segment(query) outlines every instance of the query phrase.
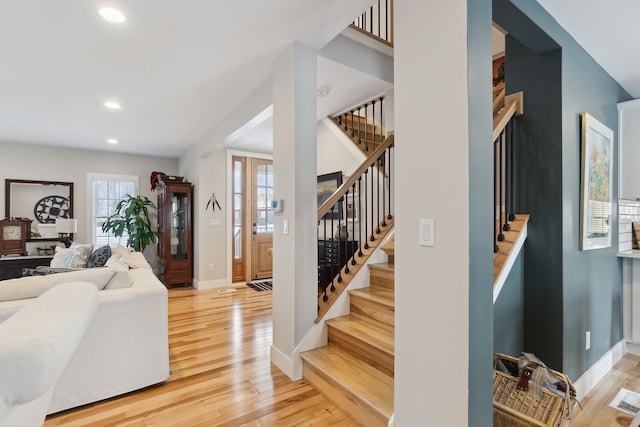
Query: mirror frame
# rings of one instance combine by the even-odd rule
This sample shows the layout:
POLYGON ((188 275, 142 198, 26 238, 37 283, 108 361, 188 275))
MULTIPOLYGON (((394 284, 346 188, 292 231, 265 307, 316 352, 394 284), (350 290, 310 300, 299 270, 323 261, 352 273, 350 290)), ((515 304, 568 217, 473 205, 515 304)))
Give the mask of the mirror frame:
MULTIPOLYGON (((74 216, 73 207, 74 209, 73 198, 74 182, 48 181, 36 180, 14 179, 5 179, 5 217, 11 217, 11 184, 14 183, 31 184, 50 185, 69 186, 69 214, 72 219, 74 216)), ((60 238, 32 238, 28 235, 27 241, 60 241, 60 238)))

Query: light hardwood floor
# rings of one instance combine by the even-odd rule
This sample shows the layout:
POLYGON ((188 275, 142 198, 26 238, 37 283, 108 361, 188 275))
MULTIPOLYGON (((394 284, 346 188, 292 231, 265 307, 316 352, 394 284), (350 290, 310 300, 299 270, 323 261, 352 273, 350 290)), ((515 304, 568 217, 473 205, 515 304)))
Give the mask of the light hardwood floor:
POLYGON ((640 356, 627 354, 614 367, 581 402, 583 410, 577 409, 574 413, 573 419, 571 422, 571 427, 613 427, 628 426, 632 418, 631 416, 608 406, 609 404, 621 388, 625 388, 632 391, 640 392, 640 356))
POLYGON ((169 289, 169 320, 170 378, 166 383, 105 401, 53 415, 47 418, 45 426, 252 426, 358 426, 304 381, 293 382, 270 362, 269 352, 272 336, 271 291, 257 292, 245 286, 237 286, 235 292, 220 294, 216 290, 196 291, 191 288, 169 289))

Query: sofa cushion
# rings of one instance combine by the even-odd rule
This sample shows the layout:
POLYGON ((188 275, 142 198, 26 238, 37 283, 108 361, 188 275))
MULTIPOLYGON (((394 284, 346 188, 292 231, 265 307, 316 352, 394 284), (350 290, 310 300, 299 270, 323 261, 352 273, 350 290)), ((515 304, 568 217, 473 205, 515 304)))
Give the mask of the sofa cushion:
POLYGON ((143 252, 131 252, 122 257, 122 262, 126 263, 130 269, 137 269, 141 268, 148 269, 152 269, 148 262, 145 258, 143 252))
POLYGON ((143 253, 139 252, 122 252, 118 253, 114 253, 107 261, 106 266, 115 268, 120 269, 137 269, 141 268, 146 269, 152 269, 148 262, 144 257, 143 253))
POLYGON ((34 298, 38 296, 47 290, 63 283, 74 281, 83 281, 93 283, 99 291, 104 289, 115 274, 115 270, 106 268, 97 268, 95 269, 86 269, 65 273, 54 274, 45 276, 37 276, 25 277, 0 281, 0 301, 8 301, 21 299, 34 298))
POLYGON ((107 261, 105 265, 106 267, 111 268, 117 270, 125 270, 125 271, 129 269, 128 264, 124 263, 122 260, 122 255, 120 254, 113 254, 107 261))
POLYGON ((50 264, 51 267, 57 267, 55 268, 61 267, 66 257, 69 252, 69 248, 64 248, 60 246, 56 246, 54 256, 50 264))
POLYGON ((88 259, 86 267, 88 268, 103 267, 111 255, 111 249, 109 245, 106 245, 102 247, 95 250, 88 259))
POLYGON ((82 268, 86 267, 88 261, 92 253, 93 245, 91 244, 81 244, 73 243, 70 247, 67 255, 64 261, 60 267, 67 268, 82 268))
POLYGON ((133 277, 129 274, 128 270, 117 270, 113 276, 106 285, 104 289, 113 289, 128 288, 132 286, 133 282, 133 277))

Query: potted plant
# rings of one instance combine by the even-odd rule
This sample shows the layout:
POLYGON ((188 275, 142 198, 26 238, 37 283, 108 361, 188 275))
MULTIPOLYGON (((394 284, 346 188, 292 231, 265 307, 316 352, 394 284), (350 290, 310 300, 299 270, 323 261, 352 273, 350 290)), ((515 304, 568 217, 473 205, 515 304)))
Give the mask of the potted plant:
POLYGON ((152 230, 149 215, 149 209, 156 209, 155 204, 145 196, 132 196, 127 194, 125 198, 116 205, 115 213, 106 219, 102 227, 103 232, 112 232, 114 236, 121 237, 126 230, 128 234, 127 246, 132 247, 137 251, 142 252, 148 245, 157 243, 158 231, 152 230))

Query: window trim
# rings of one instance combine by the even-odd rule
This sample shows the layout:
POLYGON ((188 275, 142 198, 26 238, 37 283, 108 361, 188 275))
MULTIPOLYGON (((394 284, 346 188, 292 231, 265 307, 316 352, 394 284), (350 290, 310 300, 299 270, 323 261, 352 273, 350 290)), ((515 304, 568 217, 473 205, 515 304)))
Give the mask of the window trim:
POLYGON ((94 181, 126 181, 133 182, 135 195, 139 194, 139 176, 135 175, 116 174, 96 173, 87 173, 87 211, 89 214, 89 218, 87 218, 87 236, 89 236, 91 243, 95 245, 96 238, 94 225, 96 216, 94 197, 94 181))

